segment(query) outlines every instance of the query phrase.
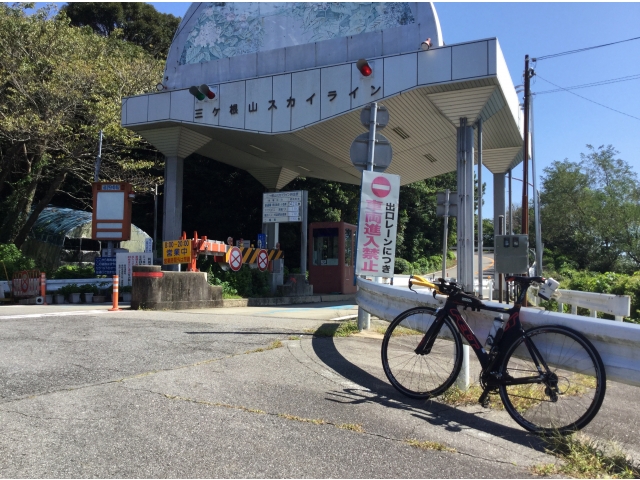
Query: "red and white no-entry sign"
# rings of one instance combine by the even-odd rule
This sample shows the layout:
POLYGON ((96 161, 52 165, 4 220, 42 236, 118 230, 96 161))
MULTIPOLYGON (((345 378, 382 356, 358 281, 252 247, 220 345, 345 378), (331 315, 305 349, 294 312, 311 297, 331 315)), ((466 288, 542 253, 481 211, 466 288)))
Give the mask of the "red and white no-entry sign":
POLYGON ((378 176, 372 181, 371 186, 372 193, 379 198, 383 198, 387 196, 391 193, 391 185, 388 179, 382 176, 378 176))
POLYGON ((267 250, 263 249, 261 249, 258 254, 257 259, 257 265, 259 270, 262 271, 266 271, 268 267, 268 262, 269 262, 267 250))
POLYGON ((242 265, 242 254, 239 248, 233 246, 229 251, 229 267, 234 271, 239 271, 242 265))

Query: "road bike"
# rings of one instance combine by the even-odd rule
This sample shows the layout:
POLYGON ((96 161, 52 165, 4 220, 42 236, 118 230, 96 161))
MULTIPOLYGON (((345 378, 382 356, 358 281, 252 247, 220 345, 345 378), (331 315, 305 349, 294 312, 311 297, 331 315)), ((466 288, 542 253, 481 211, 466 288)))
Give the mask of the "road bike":
POLYGON ((544 277, 508 277, 507 281, 517 286, 515 304, 509 308, 485 304, 478 298, 464 292, 457 283, 439 278, 436 284, 418 276, 411 276, 408 287, 421 286, 432 288, 434 299, 437 293, 448 296, 442 308, 416 307, 405 311, 393 320, 386 331, 382 344, 382 361, 385 374, 395 388, 409 397, 427 399, 443 394, 454 382, 461 371, 463 336, 478 358, 481 368, 479 379, 483 391, 478 401, 483 407, 489 407, 489 393, 499 392, 500 398, 507 412, 522 428, 539 434, 570 433, 585 427, 596 415, 604 399, 606 387, 605 369, 600 356, 590 341, 577 331, 561 325, 546 325, 524 330, 521 324, 519 313, 526 300, 527 290, 533 284, 544 284, 544 277), (494 312, 498 315, 484 347, 478 339, 463 316, 465 310, 494 312))

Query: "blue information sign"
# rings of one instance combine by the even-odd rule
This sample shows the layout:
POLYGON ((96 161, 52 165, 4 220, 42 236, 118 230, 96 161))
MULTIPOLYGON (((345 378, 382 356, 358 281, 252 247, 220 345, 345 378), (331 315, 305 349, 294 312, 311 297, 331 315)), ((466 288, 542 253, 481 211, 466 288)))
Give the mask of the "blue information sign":
POLYGON ((116 275, 116 257, 96 257, 94 267, 96 275, 116 275))

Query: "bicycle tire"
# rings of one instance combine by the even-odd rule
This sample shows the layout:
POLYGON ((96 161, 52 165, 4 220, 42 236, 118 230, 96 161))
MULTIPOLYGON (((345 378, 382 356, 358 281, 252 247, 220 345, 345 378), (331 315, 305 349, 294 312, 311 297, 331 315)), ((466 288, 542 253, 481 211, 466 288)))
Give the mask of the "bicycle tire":
POLYGON ((499 390, 501 399, 509 415, 521 426, 529 431, 540 434, 567 434, 583 428, 595 417, 601 407, 606 391, 606 373, 600 356, 591 342, 578 332, 565 326, 539 326, 528 330, 509 346, 500 369, 503 380, 512 378, 533 377, 539 374, 525 342, 529 341, 533 344, 547 364, 550 372, 557 377, 549 376, 549 381, 522 385, 501 385, 499 390))
POLYGON ((413 398, 426 399, 440 395, 454 382, 460 371, 462 360, 462 342, 459 334, 448 317, 444 321, 432 348, 429 354, 421 355, 415 354, 415 349, 424 336, 424 333, 434 320, 436 310, 429 307, 416 307, 403 312, 391 322, 384 336, 381 353, 384 372, 392 385, 403 394, 413 398))

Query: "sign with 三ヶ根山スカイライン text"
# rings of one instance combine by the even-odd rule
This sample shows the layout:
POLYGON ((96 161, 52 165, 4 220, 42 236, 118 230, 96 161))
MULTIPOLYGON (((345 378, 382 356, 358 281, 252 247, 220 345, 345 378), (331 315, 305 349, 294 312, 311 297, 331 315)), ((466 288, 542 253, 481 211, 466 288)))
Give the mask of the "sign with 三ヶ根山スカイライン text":
POLYGON ((360 210, 358 226, 357 257, 356 274, 378 277, 392 277, 394 270, 400 182, 400 176, 368 171, 363 171, 360 210))
POLYGON ((189 263, 191 260, 191 239, 187 240, 183 240, 163 241, 163 264, 176 264, 189 263))

